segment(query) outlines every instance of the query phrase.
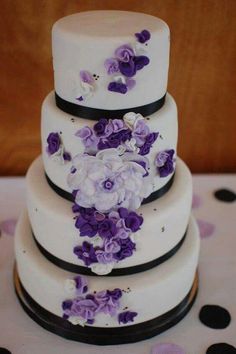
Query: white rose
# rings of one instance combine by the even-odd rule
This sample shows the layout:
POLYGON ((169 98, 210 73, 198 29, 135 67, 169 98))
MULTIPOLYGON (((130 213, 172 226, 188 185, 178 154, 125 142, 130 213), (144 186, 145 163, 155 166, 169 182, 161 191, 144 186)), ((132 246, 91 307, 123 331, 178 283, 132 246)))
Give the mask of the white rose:
POLYGON ((114 266, 115 263, 102 264, 100 263, 95 263, 90 266, 92 272, 99 275, 104 275, 109 274, 112 270, 114 266))
POLYGON ((142 115, 138 113, 130 112, 126 113, 123 117, 123 119, 126 125, 132 130, 136 122, 141 119, 144 119, 142 115))

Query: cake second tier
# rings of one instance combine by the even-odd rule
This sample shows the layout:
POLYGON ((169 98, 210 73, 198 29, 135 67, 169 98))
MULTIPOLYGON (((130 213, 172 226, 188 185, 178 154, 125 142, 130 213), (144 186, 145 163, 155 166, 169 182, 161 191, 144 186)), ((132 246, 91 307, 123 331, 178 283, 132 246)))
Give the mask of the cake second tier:
POLYGON ((92 271, 98 274, 108 274, 113 268, 113 273, 121 274, 134 273, 154 266, 169 258, 181 245, 184 239, 190 215, 192 195, 192 181, 190 172, 184 162, 178 159, 176 166, 175 178, 171 189, 163 196, 155 201, 143 205, 136 211, 137 215, 141 215, 144 221, 139 230, 133 233, 129 242, 124 240, 121 245, 123 256, 113 262, 97 261, 91 255, 92 250, 100 247, 102 239, 96 235, 91 237, 81 235, 82 229, 76 228, 77 216, 72 211, 72 203, 62 198, 55 193, 48 184, 44 172, 42 159, 38 158, 32 164, 27 175, 27 199, 29 216, 34 236, 42 252, 53 262, 73 271, 78 268, 80 273, 87 273, 92 271), (85 244, 91 244, 90 250, 86 249, 85 244), (82 250, 79 254, 78 249, 82 250))

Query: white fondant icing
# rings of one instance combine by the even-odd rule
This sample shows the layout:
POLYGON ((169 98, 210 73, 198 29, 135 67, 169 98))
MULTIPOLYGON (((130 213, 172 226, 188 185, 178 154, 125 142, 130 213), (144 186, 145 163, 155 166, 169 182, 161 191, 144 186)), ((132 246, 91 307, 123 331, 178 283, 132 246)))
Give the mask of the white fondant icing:
MULTIPOLYGON (((72 158, 78 154, 83 153, 85 148, 80 138, 75 135, 78 130, 85 126, 92 127, 96 121, 78 118, 77 118, 65 113, 56 107, 53 91, 46 98, 42 107, 42 122, 41 126, 42 146, 42 152, 45 170, 50 179, 58 186, 64 190, 71 192, 71 191, 67 183, 67 177, 73 162, 68 162, 63 165, 58 165, 51 159, 46 150, 47 146, 47 137, 52 132, 61 132, 61 137, 66 151, 71 154, 72 158)), ((153 145, 149 154, 145 156, 150 160, 150 166, 149 175, 152 180, 153 178, 153 190, 157 190, 167 183, 171 176, 160 178, 157 172, 157 169, 154 163, 155 158, 158 152, 167 149, 174 149, 176 152, 178 130, 177 115, 177 108, 174 100, 168 93, 167 95, 165 105, 160 110, 149 117, 150 118, 147 122, 151 132, 159 132, 159 136, 153 145)))
MULTIPOLYGON (((190 173, 185 164, 179 159, 177 163, 175 179, 171 188, 164 196, 157 200, 140 207, 137 212, 143 216, 144 222, 141 227, 137 250, 133 255, 120 262, 115 264, 116 268, 131 266, 148 262, 161 256, 166 253, 176 245, 183 236, 187 226, 191 208, 192 192, 192 181, 190 173)), ((62 198, 55 193, 48 184, 45 178, 43 168, 42 159, 39 158, 34 161, 27 174, 27 199, 29 215, 34 234, 39 243, 52 254, 68 262, 76 264, 85 265, 73 254, 73 248, 85 241, 91 242, 92 239, 88 237, 80 237, 78 229, 74 226, 75 220, 71 209, 72 203, 62 198)))
MULTIPOLYGON (((89 293, 97 292, 102 290, 118 288, 125 291, 121 299, 120 310, 127 306, 128 310, 137 312, 138 316, 135 319, 135 323, 146 321, 161 315, 176 306, 186 296, 190 289, 193 282, 194 276, 196 270, 200 243, 197 226, 191 218, 186 239, 182 246, 176 254, 166 262, 161 265, 148 271, 128 276, 112 277, 103 277, 91 276, 87 277, 89 293)), ((18 270, 21 281, 26 290, 36 302, 49 311, 59 316, 62 316, 62 310, 61 305, 64 300, 68 299, 68 294, 64 287, 66 279, 73 278, 74 274, 65 271, 54 265, 44 258, 33 241, 29 221, 25 211, 18 223, 16 231, 15 250, 18 270)), ((109 327, 118 327, 117 316, 112 317, 102 314, 98 314, 95 319, 94 326, 105 327, 107 322, 109 327)), ((119 326, 125 326, 123 323, 119 326)))
POLYGON ((52 45, 55 89, 59 96, 68 101, 86 106, 104 109, 119 109, 139 106, 153 102, 160 98, 166 93, 169 61, 169 29, 166 23, 160 19, 150 15, 135 12, 117 11, 91 11, 89 12, 83 12, 64 17, 55 23, 52 30, 52 45), (106 59, 114 57, 114 53, 116 49, 125 44, 130 44, 135 47, 138 55, 142 54, 147 55, 151 62, 141 70, 138 71, 135 76, 136 86, 125 94, 116 93, 108 91, 107 87, 111 79, 107 73, 104 64, 106 59), (79 78, 80 70, 86 70, 99 76, 98 80, 96 80, 96 89, 93 95, 83 101, 76 100, 78 87, 80 87, 79 78), (148 42, 147 46, 138 44, 134 34, 144 29, 148 30, 151 34, 151 38, 148 42))

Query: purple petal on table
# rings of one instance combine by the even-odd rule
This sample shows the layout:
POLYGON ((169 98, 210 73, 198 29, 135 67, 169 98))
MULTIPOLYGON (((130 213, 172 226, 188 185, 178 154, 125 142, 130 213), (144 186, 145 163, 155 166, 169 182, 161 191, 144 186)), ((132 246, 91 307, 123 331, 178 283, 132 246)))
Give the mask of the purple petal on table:
POLYGON ((0 229, 2 232, 7 234, 11 236, 14 236, 15 230, 16 225, 17 221, 16 219, 7 219, 9 220, 5 220, 0 223, 0 229))
POLYGON ((151 354, 186 354, 186 352, 179 346, 175 344, 171 343, 159 343, 152 347, 151 354))
POLYGON ((211 223, 204 220, 198 219, 197 218, 197 222, 200 232, 200 237, 203 239, 210 237, 214 233, 215 229, 215 225, 214 225, 211 223))
POLYGON ((202 200, 200 196, 196 194, 193 194, 192 203, 192 208, 194 209, 199 208, 202 204, 202 200))

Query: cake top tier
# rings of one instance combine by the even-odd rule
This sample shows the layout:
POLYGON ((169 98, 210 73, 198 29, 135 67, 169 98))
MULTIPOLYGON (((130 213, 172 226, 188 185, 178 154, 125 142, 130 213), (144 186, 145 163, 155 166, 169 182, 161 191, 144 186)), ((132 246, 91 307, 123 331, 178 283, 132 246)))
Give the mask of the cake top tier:
POLYGON ((162 98, 166 93, 168 73, 169 55, 169 30, 165 22, 155 17, 146 14, 122 11, 91 11, 74 14, 61 19, 54 24, 52 32, 52 42, 55 89, 58 96, 62 99, 80 106, 111 110, 126 109, 152 103, 162 98))

